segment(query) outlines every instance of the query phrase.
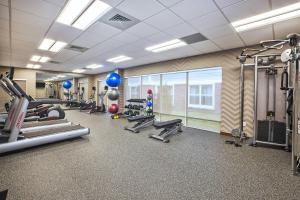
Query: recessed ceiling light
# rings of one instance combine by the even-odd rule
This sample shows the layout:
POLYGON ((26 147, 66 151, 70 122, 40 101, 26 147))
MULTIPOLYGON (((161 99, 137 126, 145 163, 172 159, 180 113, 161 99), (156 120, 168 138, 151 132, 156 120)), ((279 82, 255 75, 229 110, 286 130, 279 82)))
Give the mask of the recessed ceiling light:
POLYGON ((34 62, 38 62, 40 60, 41 56, 35 55, 33 55, 30 60, 34 62))
POLYGON ((187 45, 187 44, 179 39, 175 39, 173 40, 172 40, 162 43, 155 45, 145 48, 145 50, 155 52, 159 52, 168 50, 176 48, 187 45))
POLYGON ((76 69, 71 72, 76 73, 82 73, 86 71, 83 69, 76 69))
POLYGON ((26 68, 33 68, 33 64, 28 64, 27 63, 26 68))
POLYGON ((120 56, 116 56, 118 57, 111 58, 106 61, 114 63, 119 63, 125 61, 130 60, 133 58, 126 56, 122 55, 120 56))
POLYGON ((47 50, 53 45, 55 41, 51 39, 45 38, 42 42, 38 48, 39 49, 43 50, 47 50))
POLYGON ((102 16, 113 7, 101 1, 97 0, 95 0, 82 14, 72 25, 74 27, 83 30, 85 29, 92 24, 102 16))
POLYGON ((282 21, 295 18, 300 16, 300 3, 297 3, 277 9, 257 15, 251 17, 236 21, 232 23, 231 23, 237 32, 239 32, 256 28, 276 23, 282 21))
POLYGON ((68 44, 67 43, 59 41, 56 41, 54 45, 49 49, 49 51, 54 52, 58 52, 64 47, 68 44))
POLYGON ((74 21, 89 4, 92 1, 90 0, 69 0, 67 4, 59 16, 56 21, 57 22, 68 25, 71 25, 74 21))
POLYGON ((85 67, 88 69, 94 69, 98 68, 103 67, 103 65, 97 64, 92 64, 85 67))
POLYGON ((43 63, 48 62, 50 58, 48 57, 41 57, 39 61, 39 62, 43 63))

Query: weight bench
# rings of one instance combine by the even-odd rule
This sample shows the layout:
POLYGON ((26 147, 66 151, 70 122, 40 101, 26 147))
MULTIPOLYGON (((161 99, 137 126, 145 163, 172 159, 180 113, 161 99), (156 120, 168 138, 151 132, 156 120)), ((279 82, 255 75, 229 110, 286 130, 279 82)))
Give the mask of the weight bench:
POLYGON ((155 115, 151 115, 149 116, 139 116, 129 117, 126 119, 130 122, 137 122, 134 126, 130 127, 125 126, 125 130, 127 130, 131 131, 135 133, 139 133, 139 130, 150 126, 154 124, 155 119, 155 115))
POLYGON ((153 138, 161 141, 165 143, 168 143, 169 141, 169 137, 176 134, 180 132, 182 132, 182 120, 180 119, 174 119, 176 120, 172 120, 163 122, 157 122, 152 125, 157 129, 163 129, 158 135, 152 134, 148 136, 151 138, 153 138))

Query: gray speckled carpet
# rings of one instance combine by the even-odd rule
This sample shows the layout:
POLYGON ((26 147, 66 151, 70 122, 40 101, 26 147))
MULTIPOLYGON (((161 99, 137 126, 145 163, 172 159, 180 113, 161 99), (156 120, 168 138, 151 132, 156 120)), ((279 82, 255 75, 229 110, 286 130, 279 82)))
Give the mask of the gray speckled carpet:
POLYGON ((0 157, 0 191, 8 189, 8 199, 33 200, 37 199, 70 200, 155 200, 179 200, 220 199, 224 200, 243 199, 300 199, 300 177, 293 177, 290 168, 290 154, 281 150, 276 150, 267 148, 243 146, 242 148, 236 148, 230 145, 224 144, 224 140, 228 138, 212 133, 191 129, 185 129, 183 134, 171 138, 171 142, 167 144, 148 138, 148 134, 157 130, 151 128, 138 134, 131 133, 123 130, 124 125, 128 123, 124 120, 112 120, 106 115, 90 115, 76 111, 67 111, 67 118, 84 126, 91 128, 91 135, 83 139, 79 139, 52 144, 34 148, 0 157))

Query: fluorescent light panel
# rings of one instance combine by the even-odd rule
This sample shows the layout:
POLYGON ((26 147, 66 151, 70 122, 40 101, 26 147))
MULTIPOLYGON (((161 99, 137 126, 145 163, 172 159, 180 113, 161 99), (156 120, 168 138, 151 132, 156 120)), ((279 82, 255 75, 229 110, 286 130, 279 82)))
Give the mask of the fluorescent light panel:
POLYGON ((41 65, 35 65, 31 68, 36 69, 37 69, 41 68, 41 65))
POLYGON ((71 72, 76 73, 82 73, 86 71, 83 69, 76 69, 71 72))
POLYGON ((120 56, 116 56, 118 57, 111 58, 106 61, 110 62, 117 63, 129 60, 133 59, 132 58, 127 56, 122 55, 120 56))
POLYGON ((42 42, 38 48, 39 49, 43 50, 47 50, 53 45, 55 41, 51 39, 45 38, 42 42))
POLYGON ((286 20, 295 18, 300 16, 300 3, 297 3, 277 9, 251 17, 237 21, 233 22, 232 25, 238 33, 239 32, 255 28, 264 26, 286 20))
POLYGON ((41 56, 35 55, 33 55, 30 60, 30 61, 37 62, 40 60, 41 56))
POLYGON ((58 78, 65 78, 67 76, 63 75, 57 75, 58 78))
POLYGON ((87 69, 94 69, 99 68, 104 66, 102 65, 97 64, 94 64, 86 66, 87 69))
POLYGON ((176 48, 187 45, 187 44, 179 39, 176 39, 172 40, 162 43, 155 45, 145 48, 147 51, 158 52, 164 51, 176 48))
POLYGON ((54 52, 58 52, 64 47, 68 44, 67 43, 59 41, 56 41, 54 45, 49 49, 49 51, 54 52))
POLYGON ((101 1, 97 0, 96 0, 88 7, 86 11, 82 13, 82 15, 71 25, 74 27, 83 30, 85 29, 92 24, 98 19, 102 16, 113 7, 101 1))
POLYGON ((71 25, 74 21, 89 4, 92 1, 90 0, 69 0, 67 4, 59 16, 56 21, 57 22, 67 25, 71 25))

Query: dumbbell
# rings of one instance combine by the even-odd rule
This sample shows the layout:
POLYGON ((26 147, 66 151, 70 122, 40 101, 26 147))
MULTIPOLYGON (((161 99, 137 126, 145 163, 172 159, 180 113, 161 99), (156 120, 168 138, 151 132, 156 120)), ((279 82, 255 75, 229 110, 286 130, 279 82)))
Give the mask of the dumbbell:
POLYGON ((139 111, 135 111, 134 114, 136 115, 140 115, 140 112, 139 111))

